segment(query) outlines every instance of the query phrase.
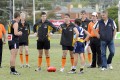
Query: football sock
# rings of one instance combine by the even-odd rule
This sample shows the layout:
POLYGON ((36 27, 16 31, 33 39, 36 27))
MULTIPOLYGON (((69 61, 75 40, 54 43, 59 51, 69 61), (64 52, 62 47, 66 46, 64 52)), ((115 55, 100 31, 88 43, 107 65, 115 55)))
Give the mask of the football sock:
POLYGON ((71 63, 73 67, 74 62, 74 58, 71 58, 71 63))
POLYGON ((91 63, 92 55, 91 53, 88 53, 88 59, 89 63, 91 63))
POLYGON ((66 62, 66 58, 62 58, 62 68, 64 68, 66 62))
POLYGON ((20 53, 20 61, 22 65, 23 63, 23 55, 24 54, 20 53))
POLYGON ((27 54, 25 55, 26 59, 26 64, 28 64, 29 59, 29 55, 27 54))
POLYGON ((15 72, 15 66, 11 66, 10 68, 11 72, 15 72))
POLYGON ((42 57, 38 57, 38 67, 41 67, 42 61, 42 57))
POLYGON ((50 57, 46 57, 47 68, 48 67, 50 67, 50 57))

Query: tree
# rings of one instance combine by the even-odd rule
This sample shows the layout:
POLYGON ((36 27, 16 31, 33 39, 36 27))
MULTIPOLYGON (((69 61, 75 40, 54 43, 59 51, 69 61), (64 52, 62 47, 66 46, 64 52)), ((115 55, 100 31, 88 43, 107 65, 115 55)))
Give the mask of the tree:
MULTIPOLYGON (((116 25, 118 26, 118 7, 114 6, 112 7, 107 9, 108 11, 108 16, 114 20, 115 20, 116 25)), ((118 31, 118 28, 117 29, 118 31)))

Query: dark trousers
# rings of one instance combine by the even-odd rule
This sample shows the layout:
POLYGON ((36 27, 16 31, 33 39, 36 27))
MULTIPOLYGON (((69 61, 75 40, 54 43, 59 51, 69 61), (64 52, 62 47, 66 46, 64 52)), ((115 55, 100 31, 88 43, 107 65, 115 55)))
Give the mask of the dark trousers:
POLYGON ((0 65, 1 67, 2 57, 2 53, 3 43, 1 38, 0 41, 0 65))
POLYGON ((92 52, 92 62, 91 66, 94 67, 96 67, 96 63, 97 61, 97 65, 100 66, 101 66, 101 56, 100 43, 100 39, 96 38, 97 37, 92 37, 90 40, 90 45, 92 52))

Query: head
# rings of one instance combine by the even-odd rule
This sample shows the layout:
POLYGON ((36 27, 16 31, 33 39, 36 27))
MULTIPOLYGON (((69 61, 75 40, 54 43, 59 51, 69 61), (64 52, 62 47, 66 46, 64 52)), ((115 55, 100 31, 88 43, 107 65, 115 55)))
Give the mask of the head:
POLYGON ((103 20, 107 20, 108 18, 108 11, 102 11, 101 16, 103 20))
POLYGON ((44 11, 43 13, 42 11, 41 16, 42 21, 45 21, 47 19, 47 15, 44 11))
POLYGON ((84 19, 88 16, 86 16, 86 11, 84 10, 82 10, 81 13, 81 18, 84 19))
POLYGON ((25 12, 24 14, 23 11, 20 15, 20 19, 24 21, 26 18, 25 12))
POLYGON ((92 20, 95 21, 97 20, 98 16, 97 12, 93 12, 92 15, 92 20))
POLYGON ((75 19, 74 23, 76 24, 74 25, 81 26, 82 20, 80 19, 75 19))
POLYGON ((64 19, 67 24, 70 20, 70 14, 65 14, 64 19))
POLYGON ((18 23, 20 19, 20 13, 19 12, 15 12, 14 15, 14 17, 17 21, 18 23))

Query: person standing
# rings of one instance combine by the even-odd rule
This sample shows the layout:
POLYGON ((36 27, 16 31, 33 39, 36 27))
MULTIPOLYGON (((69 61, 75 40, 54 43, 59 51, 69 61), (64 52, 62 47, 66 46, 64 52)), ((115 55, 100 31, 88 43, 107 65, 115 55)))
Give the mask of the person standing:
POLYGON ((100 37, 101 47, 101 52, 102 66, 102 70, 101 68, 102 71, 107 70, 107 68, 111 69, 112 70, 113 69, 112 64, 112 60, 115 53, 114 38, 116 31, 117 26, 116 25, 114 21, 112 19, 108 18, 108 12, 106 11, 104 11, 101 13, 102 19, 98 21, 99 22, 95 24, 94 27, 95 29, 93 29, 95 34, 96 34, 99 39, 100 37), (107 59, 106 55, 106 51, 107 47, 108 47, 110 54, 109 54, 107 59), (99 33, 96 32, 95 28, 96 29, 100 30, 99 31, 99 33))
POLYGON ((0 23, 0 68, 2 68, 1 63, 2 65, 2 57, 3 45, 4 44, 6 43, 6 31, 3 24, 0 23), (2 39, 3 36, 3 41, 2 39))
MULTIPOLYGON (((90 22, 91 21, 87 18, 87 14, 85 10, 82 10, 81 12, 81 16, 82 24, 81 24, 83 28, 87 31, 88 29, 88 25, 90 22)), ((85 51, 87 52, 89 65, 91 65, 92 60, 92 56, 89 44, 90 44, 90 41, 85 41, 85 51)), ((84 58, 87 58, 85 56, 85 52, 84 54, 84 58)), ((86 33, 84 36, 85 39, 86 35, 86 33)))
MULTIPOLYGON (((96 37, 98 36, 94 34, 93 27, 96 22, 98 22, 98 14, 95 12, 93 12, 92 15, 92 20, 88 25, 88 31, 90 34, 90 45, 92 52, 92 64, 87 68, 95 68, 96 66, 96 61, 99 69, 100 66, 101 68, 101 56, 100 43, 100 39, 96 37)), ((98 30, 96 29, 97 34, 98 32, 98 30)))
POLYGON ((74 40, 73 42, 74 32, 76 35, 75 42, 77 38, 79 34, 79 33, 77 29, 74 24, 70 22, 70 15, 69 14, 65 14, 64 18, 65 22, 64 23, 60 25, 59 30, 62 32, 60 44, 62 45, 63 54, 62 55, 62 61, 61 59, 62 64, 62 68, 59 69, 61 70, 59 71, 64 72, 64 68, 66 63, 66 58, 68 50, 69 50, 71 63, 73 67, 74 59, 73 52, 74 46, 73 48, 74 44, 73 46, 74 40))
MULTIPOLYGON (((79 32, 79 35, 74 45, 74 52, 73 50, 74 54, 74 63, 71 70, 69 70, 71 71, 67 73, 73 74, 76 73, 76 68, 78 61, 78 57, 80 57, 81 63, 81 65, 79 73, 80 74, 84 73, 84 70, 85 62, 83 54, 84 54, 84 50, 85 46, 84 45, 84 40, 85 42, 90 35, 89 32, 82 28, 81 25, 81 21, 82 23, 81 19, 75 19, 75 23, 76 27, 79 32), (85 39, 84 38, 84 33, 87 35, 85 39)), ((76 34, 75 35, 76 37, 76 34)))
POLYGON ((15 63, 18 51, 19 47, 19 36, 23 35, 22 34, 22 33, 19 28, 18 23, 20 19, 20 13, 19 12, 15 12, 14 15, 14 19, 11 21, 9 26, 8 27, 8 43, 11 55, 10 56, 10 71, 11 69, 10 74, 15 75, 20 75, 20 73, 16 71, 15 67, 15 63))
POLYGON ((38 38, 37 43, 37 48, 39 53, 38 58, 38 68, 34 70, 36 71, 40 71, 41 70, 42 58, 43 54, 43 50, 44 50, 46 58, 47 67, 50 67, 50 55, 49 51, 50 47, 50 35, 51 31, 53 34, 56 30, 57 32, 57 27, 54 26, 51 22, 47 20, 47 14, 44 12, 41 13, 41 19, 33 26, 34 30, 33 28, 35 35, 36 33, 38 38))
POLYGON ((21 34, 23 35, 19 37, 19 50, 20 56, 21 68, 25 67, 29 67, 30 69, 29 60, 29 55, 28 50, 29 40, 28 40, 30 32, 30 28, 28 22, 26 21, 26 17, 25 13, 21 13, 20 16, 21 19, 19 23, 19 27, 21 30, 23 34, 21 34), (23 56, 23 47, 25 47, 25 55, 26 61, 26 65, 24 65, 23 56))

